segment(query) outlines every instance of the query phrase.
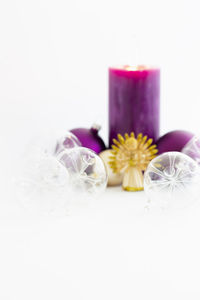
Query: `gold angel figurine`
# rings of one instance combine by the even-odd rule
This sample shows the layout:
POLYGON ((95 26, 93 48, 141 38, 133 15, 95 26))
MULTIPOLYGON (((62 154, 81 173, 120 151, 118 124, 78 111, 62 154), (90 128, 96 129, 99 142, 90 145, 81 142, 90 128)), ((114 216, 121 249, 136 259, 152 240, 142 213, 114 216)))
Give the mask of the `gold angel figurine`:
POLYGON ((131 191, 138 191, 143 190, 143 171, 145 171, 150 161, 155 157, 158 151, 156 145, 151 145, 153 141, 152 139, 148 139, 148 137, 143 135, 142 133, 138 134, 137 139, 135 136, 133 132, 129 135, 126 133, 124 137, 118 133, 118 140, 113 139, 113 143, 111 153, 109 164, 112 169, 114 173, 123 173, 123 179, 122 186, 124 190, 131 191))

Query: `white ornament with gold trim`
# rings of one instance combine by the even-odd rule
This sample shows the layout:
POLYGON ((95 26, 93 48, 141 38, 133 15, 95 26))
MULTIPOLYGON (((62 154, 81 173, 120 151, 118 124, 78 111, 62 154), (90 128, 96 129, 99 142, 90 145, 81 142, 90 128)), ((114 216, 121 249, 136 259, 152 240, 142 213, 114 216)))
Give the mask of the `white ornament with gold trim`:
POLYGON ((100 157, 103 161, 105 165, 108 178, 108 186, 116 186, 122 184, 123 174, 119 173, 117 174, 113 172, 109 164, 110 157, 112 154, 112 150, 108 149, 109 150, 102 151, 99 155, 100 157))

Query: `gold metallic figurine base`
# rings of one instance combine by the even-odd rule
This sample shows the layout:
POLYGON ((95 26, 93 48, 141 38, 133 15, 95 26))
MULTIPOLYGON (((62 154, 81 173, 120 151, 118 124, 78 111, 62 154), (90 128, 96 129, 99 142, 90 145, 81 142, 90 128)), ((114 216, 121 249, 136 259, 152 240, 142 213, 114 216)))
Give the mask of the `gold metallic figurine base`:
POLYGON ((133 192, 138 191, 143 191, 144 189, 145 188, 141 188, 127 187, 123 187, 123 190, 128 191, 135 191, 133 192))

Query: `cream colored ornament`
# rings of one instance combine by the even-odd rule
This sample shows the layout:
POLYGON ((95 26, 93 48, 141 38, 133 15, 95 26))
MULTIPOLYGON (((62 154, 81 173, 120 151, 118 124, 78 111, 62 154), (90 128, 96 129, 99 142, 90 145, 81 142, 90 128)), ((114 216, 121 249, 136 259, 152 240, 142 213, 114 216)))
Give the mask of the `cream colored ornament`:
POLYGON ((109 162, 111 154, 112 154, 112 150, 108 150, 110 149, 103 151, 99 154, 100 157, 103 161, 105 165, 107 173, 108 179, 108 186, 116 186, 122 184, 123 174, 119 173, 118 174, 114 173, 113 172, 108 162, 109 162))

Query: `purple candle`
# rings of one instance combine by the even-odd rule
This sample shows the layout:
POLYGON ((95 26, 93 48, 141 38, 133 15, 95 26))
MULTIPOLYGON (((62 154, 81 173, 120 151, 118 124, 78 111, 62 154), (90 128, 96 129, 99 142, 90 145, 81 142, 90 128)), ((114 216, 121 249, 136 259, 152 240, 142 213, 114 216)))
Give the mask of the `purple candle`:
POLYGON ((112 140, 117 137, 119 133, 123 135, 126 133, 130 134, 133 131, 136 135, 142 133, 155 141, 158 139, 159 135, 160 111, 160 70, 156 68, 149 68, 145 66, 129 67, 131 66, 125 66, 118 68, 110 68, 109 71, 109 147, 113 144, 112 140))

